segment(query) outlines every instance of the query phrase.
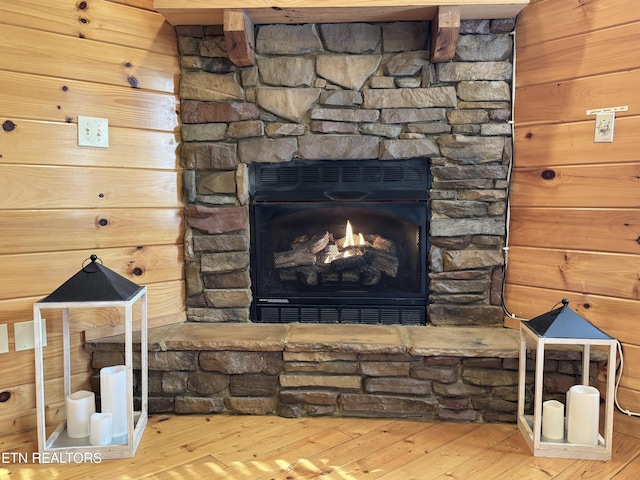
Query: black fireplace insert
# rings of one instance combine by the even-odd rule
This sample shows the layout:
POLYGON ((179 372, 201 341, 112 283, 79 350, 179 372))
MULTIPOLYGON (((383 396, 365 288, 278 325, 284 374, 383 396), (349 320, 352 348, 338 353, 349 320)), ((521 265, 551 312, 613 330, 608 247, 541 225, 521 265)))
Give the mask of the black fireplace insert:
POLYGON ((251 273, 253 294, 252 317, 256 322, 275 323, 350 323, 424 325, 428 281, 426 256, 428 249, 427 225, 429 216, 427 199, 430 183, 428 158, 395 161, 362 160, 358 161, 296 161, 275 164, 254 163, 249 166, 250 178, 251 273))

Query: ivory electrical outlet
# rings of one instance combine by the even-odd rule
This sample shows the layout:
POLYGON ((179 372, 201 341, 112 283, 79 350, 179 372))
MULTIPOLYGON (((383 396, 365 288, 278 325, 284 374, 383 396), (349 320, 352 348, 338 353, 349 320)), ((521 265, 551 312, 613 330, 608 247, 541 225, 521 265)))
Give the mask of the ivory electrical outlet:
POLYGON ((108 148, 109 144, 108 127, 108 119, 82 116, 78 116, 78 146, 88 146, 104 148, 108 148))
POLYGON ((9 352, 8 335, 8 331, 7 326, 6 324, 2 324, 1 326, 0 324, 0 354, 9 352))
MULTIPOLYGON (((33 321, 15 323, 14 326, 15 350, 20 351, 34 348, 34 328, 33 321)), ((42 318, 42 345, 43 347, 47 345, 46 336, 46 320, 42 318)))

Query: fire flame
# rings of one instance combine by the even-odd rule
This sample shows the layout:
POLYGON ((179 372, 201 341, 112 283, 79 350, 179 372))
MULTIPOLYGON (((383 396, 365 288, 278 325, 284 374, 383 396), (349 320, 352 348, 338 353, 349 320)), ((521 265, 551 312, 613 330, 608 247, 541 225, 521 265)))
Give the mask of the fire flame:
POLYGON ((366 244, 364 237, 361 233, 355 234, 354 235, 353 230, 349 220, 347 220, 346 227, 346 232, 345 241, 343 247, 344 248, 352 246, 362 245, 366 244))
POLYGON ((350 247, 368 245, 362 233, 354 234, 352 226, 349 220, 346 221, 346 232, 344 242, 340 248, 336 242, 329 245, 325 249, 326 254, 323 261, 325 264, 329 264, 338 258, 347 258, 353 255, 352 251, 347 248, 350 247))

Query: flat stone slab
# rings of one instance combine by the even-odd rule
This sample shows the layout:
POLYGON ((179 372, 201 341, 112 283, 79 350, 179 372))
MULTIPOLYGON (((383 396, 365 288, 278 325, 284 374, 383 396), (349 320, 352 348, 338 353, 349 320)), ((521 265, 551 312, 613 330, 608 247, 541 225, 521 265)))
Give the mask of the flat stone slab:
POLYGON ((182 327, 174 332, 165 340, 164 345, 167 350, 224 350, 247 351, 284 351, 284 342, 288 325, 272 324, 274 325, 262 324, 234 323, 214 324, 187 322, 182 324, 182 327))
POLYGON ((410 353, 414 355, 429 356, 493 357, 506 358, 519 358, 519 330, 506 328, 442 327, 405 327, 410 353))
MULTIPOLYGON (((176 323, 152 328, 148 330, 148 352, 166 351, 164 343, 167 338, 177 331, 183 328, 186 323, 176 323)), ((122 351, 125 340, 125 334, 119 334, 117 335, 86 340, 85 345, 85 350, 89 352, 100 351, 122 351)), ((132 338, 133 345, 139 345, 141 341, 141 331, 133 331, 132 338)))
MULTIPOLYGON (((420 356, 445 356, 519 358, 519 331, 514 329, 495 327, 450 327, 385 325, 308 324, 199 323, 186 322, 149 329, 148 342, 150 351, 209 351, 318 352, 380 353, 391 354, 407 353, 420 356)), ((124 334, 87 341, 86 347, 87 351, 123 349, 124 334)), ((139 343, 140 333, 134 331, 133 342, 139 343)))
POLYGON ((337 324, 332 325, 290 324, 285 349, 292 352, 313 351, 345 351, 375 353, 405 353, 407 348, 403 339, 400 326, 356 325, 337 324))

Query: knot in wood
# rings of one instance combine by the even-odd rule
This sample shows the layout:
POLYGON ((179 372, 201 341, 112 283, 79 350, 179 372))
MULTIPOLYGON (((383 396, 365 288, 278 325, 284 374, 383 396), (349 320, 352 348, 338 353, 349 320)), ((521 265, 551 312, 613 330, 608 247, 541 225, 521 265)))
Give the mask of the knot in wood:
POLYGON ((9 132, 14 130, 17 125, 13 122, 10 120, 6 120, 2 125, 3 130, 9 132))

